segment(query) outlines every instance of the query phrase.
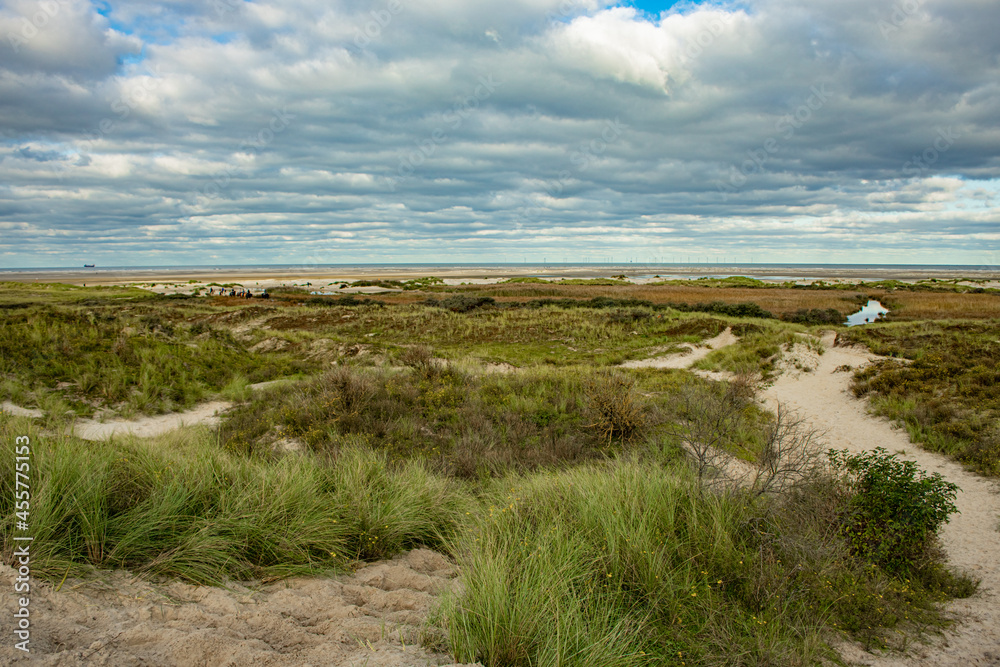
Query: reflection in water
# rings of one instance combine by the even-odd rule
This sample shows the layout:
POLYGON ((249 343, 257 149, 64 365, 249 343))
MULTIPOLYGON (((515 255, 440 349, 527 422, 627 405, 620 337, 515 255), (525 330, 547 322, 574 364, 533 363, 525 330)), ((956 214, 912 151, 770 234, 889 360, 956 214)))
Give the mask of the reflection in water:
POLYGON ((848 316, 846 323, 847 326, 861 325, 879 320, 883 316, 889 312, 878 300, 869 300, 866 305, 857 312, 848 316))

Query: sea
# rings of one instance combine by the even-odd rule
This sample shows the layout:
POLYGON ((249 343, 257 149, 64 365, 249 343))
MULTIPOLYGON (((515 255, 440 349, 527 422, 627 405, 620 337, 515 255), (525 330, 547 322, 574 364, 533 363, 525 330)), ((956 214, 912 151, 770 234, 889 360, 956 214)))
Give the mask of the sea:
POLYGON ((635 279, 709 277, 721 278, 744 275, 766 280, 795 280, 816 275, 870 273, 874 275, 938 274, 950 277, 963 277, 970 274, 1000 274, 1000 265, 908 264, 744 263, 649 263, 645 262, 593 263, 520 262, 516 263, 368 263, 322 264, 237 264, 183 265, 97 265, 93 267, 73 266, 0 268, 0 280, 7 274, 56 273, 120 275, 148 273, 221 273, 342 273, 420 273, 431 276, 438 272, 477 274, 515 273, 546 278, 577 277, 582 274, 595 275, 614 275, 623 274, 635 279))

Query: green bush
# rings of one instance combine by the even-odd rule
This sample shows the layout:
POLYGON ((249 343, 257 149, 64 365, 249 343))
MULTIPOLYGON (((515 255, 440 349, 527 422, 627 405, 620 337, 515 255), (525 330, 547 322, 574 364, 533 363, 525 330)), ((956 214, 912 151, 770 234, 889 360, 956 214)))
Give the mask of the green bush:
POLYGON ((807 325, 812 324, 825 324, 838 325, 843 324, 846 318, 841 312, 833 308, 823 309, 817 309, 799 309, 792 313, 785 314, 782 319, 790 322, 807 325))
POLYGON ((734 317, 747 317, 767 319, 773 319, 774 315, 753 302, 728 303, 717 301, 707 303, 670 303, 669 307, 682 312, 706 312, 734 317))
POLYGON ((439 307, 456 312, 465 313, 489 305, 493 305, 496 301, 491 297, 476 296, 454 295, 441 300, 433 299, 427 299, 424 303, 427 305, 439 307))
POLYGON ((859 454, 831 450, 828 454, 831 462, 844 476, 852 495, 847 516, 843 518, 842 530, 854 554, 869 561, 894 574, 902 574, 921 569, 939 559, 933 548, 939 529, 957 509, 954 503, 959 486, 943 479, 939 472, 928 475, 913 462, 899 459, 881 447, 872 451, 859 454))

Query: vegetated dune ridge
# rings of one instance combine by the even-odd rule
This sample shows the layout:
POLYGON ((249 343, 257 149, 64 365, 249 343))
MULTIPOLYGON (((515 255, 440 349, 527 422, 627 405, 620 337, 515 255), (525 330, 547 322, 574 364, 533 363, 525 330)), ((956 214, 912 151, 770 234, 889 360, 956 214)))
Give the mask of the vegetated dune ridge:
MULTIPOLYGON (((31 596, 34 626, 31 663, 48 664, 306 665, 311 664, 423 665, 448 663, 448 656, 429 652, 418 645, 416 636, 433 602, 433 595, 449 585, 454 573, 444 556, 419 549, 386 562, 369 565, 350 577, 289 579, 254 591, 238 586, 226 590, 175 583, 157 587, 121 571, 111 574, 101 583, 67 582, 58 594, 52 585, 36 582, 31 596)), ((960 623, 926 645, 914 644, 907 654, 872 655, 849 643, 838 647, 848 663, 875 667, 944 666, 980 667, 1000 665, 1000 491, 994 481, 974 475, 943 456, 922 450, 886 421, 866 413, 864 404, 849 393, 850 373, 834 370, 846 364, 856 368, 877 357, 863 348, 835 347, 832 333, 823 339, 827 349, 820 357, 798 345, 781 365, 783 372, 764 395, 772 403, 780 401, 824 433, 826 446, 858 452, 880 446, 916 461, 921 468, 943 475, 962 489, 956 501, 960 511, 945 528, 941 537, 951 563, 983 580, 980 592, 971 598, 950 602, 948 609, 960 623)), ((24 657, 10 643, 0 647, 0 663, 24 657)), ((669 356, 671 365, 686 366, 696 359, 690 352, 669 356)), ((13 585, 14 570, 2 565, 0 585, 13 585)), ((14 596, 3 596, 3 613, 13 613, 14 596)), ((705 352, 732 341, 716 338, 705 352)))
MULTIPOLYGON (((0 664, 133 666, 138 665, 169 665, 196 667, 362 665, 370 667, 407 667, 453 664, 447 654, 431 652, 420 645, 420 634, 436 596, 454 583, 455 569, 443 555, 419 548, 390 560, 370 564, 349 576, 294 578, 252 589, 234 583, 229 589, 188 585, 178 582, 157 586, 120 570, 85 583, 67 580, 58 593, 52 584, 33 581, 30 609, 32 622, 30 656, 15 648, 12 634, 0 647, 0 664)), ((0 564, 0 585, 12 592, 16 571, 0 564)), ((13 619, 15 595, 2 595, 2 613, 6 619, 13 619)))
POLYGON ((784 372, 764 394, 771 404, 778 401, 794 410, 812 426, 825 432, 825 443, 828 447, 859 452, 882 446, 891 453, 905 452, 904 458, 912 460, 927 472, 938 472, 961 488, 956 503, 960 513, 953 516, 942 532, 942 541, 951 565, 964 570, 981 579, 981 588, 975 596, 950 602, 947 608, 959 622, 929 644, 916 644, 905 654, 872 655, 854 646, 839 646, 848 663, 884 667, 979 667, 1000 665, 1000 486, 994 481, 968 472, 959 464, 910 442, 905 431, 894 429, 889 422, 866 413, 865 403, 854 398, 849 389, 851 373, 834 371, 845 364, 856 368, 877 357, 863 348, 834 346, 831 334, 823 339, 828 348, 822 356, 814 357, 816 365, 812 372, 784 372))

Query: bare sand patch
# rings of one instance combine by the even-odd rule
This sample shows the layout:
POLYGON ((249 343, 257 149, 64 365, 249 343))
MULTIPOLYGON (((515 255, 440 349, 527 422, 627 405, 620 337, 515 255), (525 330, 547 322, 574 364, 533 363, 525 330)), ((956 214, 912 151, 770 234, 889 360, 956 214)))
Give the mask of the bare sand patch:
POLYGON ((736 343, 738 339, 732 332, 730 327, 720 334, 697 345, 683 344, 684 351, 663 356, 640 360, 627 361, 621 364, 621 368, 645 368, 668 369, 680 369, 687 368, 707 355, 714 350, 736 343))
POLYGON ((202 424, 213 426, 219 423, 221 413, 233 406, 227 401, 211 401, 184 412, 141 418, 133 420, 112 420, 105 422, 94 420, 78 420, 73 427, 73 435, 86 440, 97 441, 104 440, 116 435, 132 435, 145 438, 160 435, 181 427, 202 424))
MULTIPOLYGON (((424 623, 437 596, 455 584, 456 569, 445 556, 419 548, 390 560, 368 565, 347 576, 295 578, 261 586, 231 585, 226 589, 175 583, 156 584, 123 571, 104 573, 102 579, 66 581, 58 593, 51 584, 35 581, 31 594, 32 629, 30 658, 7 641, 0 648, 0 663, 10 664, 131 666, 135 665, 218 666, 246 666, 366 665, 370 667, 401 667, 452 664, 450 656, 423 648, 419 642, 424 623)), ((0 564, 0 582, 11 591, 16 575, 14 569, 0 564)), ((0 604, 7 618, 15 612, 15 596, 4 595, 0 604)))
POLYGON ((803 373, 815 372, 819 365, 820 356, 816 350, 803 343, 796 343, 789 349, 785 349, 776 363, 776 369, 781 375, 795 377, 803 373))
POLYGON ((483 372, 487 374, 508 374, 516 372, 520 369, 519 368, 507 362, 488 362, 483 365, 483 372))
POLYGON ((44 412, 39 409, 31 409, 21 407, 9 401, 4 401, 0 406, 0 411, 16 417, 40 418, 44 416, 44 412))
POLYGON ((624 275, 641 280, 653 273, 695 277, 745 275, 773 282, 788 280, 806 282, 816 279, 843 281, 896 279, 909 282, 931 278, 946 280, 957 278, 998 281, 997 270, 981 268, 880 267, 788 266, 779 271, 791 275, 775 276, 775 267, 736 264, 723 266, 700 266, 661 264, 647 264, 640 266, 563 265, 556 267, 547 264, 526 263, 521 265, 452 266, 409 266, 360 265, 337 267, 314 266, 219 268, 195 267, 176 269, 155 268, 107 269, 100 267, 70 271, 32 270, 8 270, 0 274, 2 280, 28 282, 53 282, 98 285, 153 283, 184 287, 192 280, 204 285, 211 283, 236 283, 249 287, 272 287, 282 285, 313 286, 367 279, 412 279, 432 275, 447 280, 466 281, 540 276, 585 278, 624 275))
MULTIPOLYGON (((959 464, 910 442, 906 432, 896 429, 887 421, 869 414, 863 401, 856 399, 849 391, 851 373, 837 372, 836 368, 848 365, 857 369, 878 357, 858 347, 828 347, 811 373, 782 374, 763 394, 772 405, 779 402, 795 411, 812 427, 824 432, 828 447, 859 452, 881 447, 914 461, 924 470, 940 473, 961 488, 955 503, 960 510, 942 530, 942 541, 951 564, 982 579, 980 591, 969 599, 952 601, 946 608, 959 623, 926 645, 918 645, 905 654, 872 655, 855 646, 841 647, 844 658, 851 663, 881 667, 1000 666, 1000 492, 997 482, 968 472, 959 464)), ((834 342, 829 334, 822 338, 827 346, 834 342)))
POLYGON ((256 353, 263 353, 281 351, 285 350, 292 346, 290 342, 282 338, 272 337, 268 337, 253 345, 248 350, 256 353))

